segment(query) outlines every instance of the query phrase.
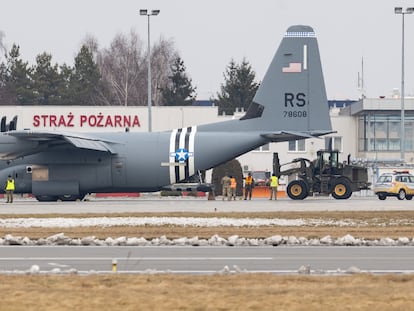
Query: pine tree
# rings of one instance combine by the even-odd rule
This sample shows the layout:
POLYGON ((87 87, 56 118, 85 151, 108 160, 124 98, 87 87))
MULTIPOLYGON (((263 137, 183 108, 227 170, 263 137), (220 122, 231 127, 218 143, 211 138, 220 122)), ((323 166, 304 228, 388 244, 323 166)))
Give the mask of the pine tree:
POLYGON ((36 60, 37 64, 32 71, 33 86, 34 98, 34 104, 41 105, 57 105, 61 104, 61 96, 60 92, 62 88, 63 80, 63 76, 59 73, 59 69, 57 64, 52 65, 51 62, 52 58, 51 54, 45 53, 37 55, 36 60))
POLYGON ((101 76, 97 65, 93 59, 93 55, 87 47, 83 45, 75 59, 74 69, 68 71, 69 76, 68 81, 68 89, 64 100, 64 104, 73 105, 93 105, 97 103, 97 90, 99 86, 101 76))
POLYGON ((14 44, 8 55, 6 55, 6 64, 1 64, 1 97, 3 101, 3 104, 16 105, 28 105, 33 104, 34 95, 32 90, 33 86, 31 78, 31 68, 29 68, 28 63, 23 61, 20 57, 20 47, 14 44))
POLYGON ((171 75, 168 76, 169 80, 168 84, 165 88, 161 89, 162 97, 162 104, 170 106, 184 106, 192 104, 196 96, 195 89, 192 85, 192 81, 185 72, 186 68, 183 61, 180 57, 176 57, 174 61, 171 66, 171 75))
POLYGON ((226 69, 224 76, 225 82, 221 86, 221 92, 217 94, 218 99, 214 100, 219 107, 219 112, 220 114, 224 113, 228 115, 233 115, 237 107, 246 110, 252 101, 255 94, 259 86, 259 84, 255 82, 255 73, 250 65, 244 58, 241 64, 237 64, 232 60, 226 69))

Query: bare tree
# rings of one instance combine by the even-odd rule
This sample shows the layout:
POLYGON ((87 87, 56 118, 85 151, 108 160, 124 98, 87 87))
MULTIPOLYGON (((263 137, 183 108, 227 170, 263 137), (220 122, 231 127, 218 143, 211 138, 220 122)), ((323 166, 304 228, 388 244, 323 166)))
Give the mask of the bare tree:
POLYGON ((151 77, 152 93, 153 105, 157 106, 161 104, 162 100, 162 89, 164 89, 168 83, 171 72, 171 66, 173 62, 178 56, 178 52, 175 50, 173 41, 160 38, 160 40, 154 44, 152 48, 151 55, 151 77))
POLYGON ((108 49, 104 49, 99 52, 97 61, 104 81, 110 88, 112 105, 122 105, 126 106, 143 104, 137 95, 140 93, 139 88, 139 81, 142 76, 143 70, 142 66, 143 60, 142 44, 137 34, 132 29, 128 37, 122 34, 116 35, 108 49))
POLYGON ((5 34, 4 32, 0 30, 0 55, 2 56, 6 54, 7 52, 7 50, 3 41, 4 41, 5 34))
POLYGON ((90 52, 91 52, 94 57, 95 62, 97 62, 97 57, 99 49, 99 45, 98 40, 95 36, 91 34, 87 34, 83 40, 81 46, 86 46, 90 52))
MULTIPOLYGON (((89 35, 85 38, 84 43, 92 52, 97 63, 102 77, 99 87, 99 93, 101 105, 118 105, 123 106, 146 105, 148 93, 147 83, 148 79, 147 72, 147 49, 135 31, 131 30, 129 34, 125 35, 120 33, 114 37, 109 48, 99 49, 97 41, 94 37, 89 35)), ((178 55, 174 47, 173 41, 160 38, 151 49, 151 69, 152 73, 151 78, 153 105, 162 105, 162 97, 161 90, 167 85, 169 77, 171 73, 171 65, 178 55)))

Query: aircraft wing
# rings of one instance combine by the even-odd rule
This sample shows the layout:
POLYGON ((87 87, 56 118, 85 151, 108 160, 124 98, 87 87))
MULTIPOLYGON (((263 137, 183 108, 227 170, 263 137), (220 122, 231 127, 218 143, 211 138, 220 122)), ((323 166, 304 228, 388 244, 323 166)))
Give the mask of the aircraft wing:
POLYGON ((337 131, 328 130, 326 131, 302 132, 296 131, 279 131, 271 133, 262 134, 261 136, 262 136, 268 139, 272 142, 278 142, 296 140, 310 138, 316 138, 320 136, 334 133, 337 131))
POLYGON ((117 152, 109 145, 112 143, 118 143, 112 141, 104 140, 89 134, 88 135, 71 133, 46 131, 42 132, 28 131, 13 131, 7 132, 6 136, 10 136, 15 138, 14 142, 9 142, 9 150, 2 150, 2 159, 11 159, 37 153, 50 148, 66 145, 81 149, 93 150, 115 154, 117 152))

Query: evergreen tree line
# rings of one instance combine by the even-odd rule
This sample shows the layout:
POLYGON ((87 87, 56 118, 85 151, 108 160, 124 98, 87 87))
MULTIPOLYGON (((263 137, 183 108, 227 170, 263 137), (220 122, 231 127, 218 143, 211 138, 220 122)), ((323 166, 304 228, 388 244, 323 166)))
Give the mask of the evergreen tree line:
MULTIPOLYGON (((31 65, 22 59, 19 46, 14 43, 10 51, 6 51, 2 42, 4 34, 0 33, 0 46, 4 53, 4 58, 0 65, 0 105, 111 105, 128 106, 147 105, 147 82, 148 74, 147 51, 138 35, 132 31, 128 35, 120 34, 116 35, 108 48, 100 48, 97 40, 93 37, 87 37, 74 59, 74 65, 70 66, 66 64, 60 65, 52 61, 52 55, 46 52, 37 55, 35 64, 31 65)), ((183 106, 192 104, 196 97, 196 88, 192 85, 192 81, 187 73, 183 60, 175 48, 172 40, 161 39, 151 47, 151 80, 153 105, 183 106)), ((248 62, 244 58, 241 64, 236 64, 232 59, 224 74, 224 81, 216 98, 211 98, 219 108, 219 114, 233 114, 236 108, 242 108, 247 109, 258 87, 255 81, 255 74, 248 62)))

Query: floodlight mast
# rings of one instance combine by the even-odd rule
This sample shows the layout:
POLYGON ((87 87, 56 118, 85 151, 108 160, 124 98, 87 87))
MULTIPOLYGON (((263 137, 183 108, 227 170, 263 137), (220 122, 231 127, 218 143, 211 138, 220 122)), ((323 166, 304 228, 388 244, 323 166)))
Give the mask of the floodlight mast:
POLYGON ((404 16, 407 14, 412 14, 414 11, 414 7, 408 7, 404 12, 402 7, 395 7, 394 10, 395 14, 402 14, 402 49, 401 80, 401 95, 400 93, 401 101, 401 119, 400 148, 401 154, 400 152, 401 161, 404 162, 405 160, 405 109, 404 105, 405 89, 405 85, 404 78, 405 74, 404 67, 405 69, 404 58, 404 40, 405 36, 404 21, 404 16))
POLYGON ((147 52, 148 72, 147 77, 148 75, 148 132, 152 132, 152 119, 151 108, 152 104, 151 83, 151 56, 150 35, 150 17, 153 16, 157 16, 160 12, 161 11, 157 9, 150 12, 146 9, 140 9, 140 15, 143 16, 147 16, 148 20, 148 47, 147 52))

